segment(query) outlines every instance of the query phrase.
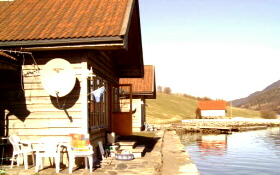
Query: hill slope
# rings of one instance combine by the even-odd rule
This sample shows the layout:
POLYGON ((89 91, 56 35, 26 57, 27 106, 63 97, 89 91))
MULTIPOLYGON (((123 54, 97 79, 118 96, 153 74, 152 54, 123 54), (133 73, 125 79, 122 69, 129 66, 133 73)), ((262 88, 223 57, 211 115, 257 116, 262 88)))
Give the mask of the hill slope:
MULTIPOLYGON (((233 106, 237 106, 246 105, 248 103, 252 103, 250 102, 251 100, 255 101, 257 100, 254 100, 256 97, 269 91, 277 88, 280 86, 280 80, 277 81, 268 86, 264 89, 262 91, 258 91, 251 94, 247 97, 242 98, 238 99, 232 101, 233 106)), ((269 100, 268 98, 267 100, 269 100)))
POLYGON ((257 95, 253 98, 249 100, 248 101, 247 103, 240 105, 241 108, 257 110, 261 111, 262 110, 267 110, 274 111, 279 114, 280 112, 280 85, 279 87, 269 90, 266 91, 257 95))
POLYGON ((233 101, 233 106, 237 106, 243 108, 248 109, 261 111, 262 110, 267 110, 274 111, 279 114, 280 112, 280 80, 279 80, 266 87, 264 90, 260 91, 258 91, 245 98, 239 99, 233 101))
MULTIPOLYGON (((159 123, 163 124, 170 123, 180 123, 182 119, 194 119, 195 117, 195 111, 197 107, 197 100, 189 98, 182 97, 180 96, 167 94, 163 93, 158 93, 157 91, 157 99, 150 99, 146 100, 147 104, 147 114, 146 118, 148 123, 159 123)), ((259 112, 255 111, 237 108, 233 107, 232 110, 232 117, 238 117, 255 118, 259 118, 260 116, 259 112)), ((227 117, 229 118, 231 115, 231 107, 227 107, 227 117)))

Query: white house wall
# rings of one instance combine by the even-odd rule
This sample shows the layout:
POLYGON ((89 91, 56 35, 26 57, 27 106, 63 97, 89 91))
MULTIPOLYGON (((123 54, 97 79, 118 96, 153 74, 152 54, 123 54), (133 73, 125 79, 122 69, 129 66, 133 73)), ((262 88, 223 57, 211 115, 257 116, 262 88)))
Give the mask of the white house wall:
POLYGON ((225 110, 201 110, 201 116, 204 117, 210 117, 221 116, 225 116, 226 115, 225 110))

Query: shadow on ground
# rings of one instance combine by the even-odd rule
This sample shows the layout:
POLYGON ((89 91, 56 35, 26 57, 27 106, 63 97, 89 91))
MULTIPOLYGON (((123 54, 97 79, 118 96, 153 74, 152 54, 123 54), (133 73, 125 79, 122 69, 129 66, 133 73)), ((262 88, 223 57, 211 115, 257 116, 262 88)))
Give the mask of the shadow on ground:
POLYGON ((154 134, 148 135, 144 136, 146 135, 137 135, 133 134, 135 135, 125 136, 119 136, 117 139, 117 141, 136 141, 136 145, 145 145, 145 152, 151 152, 156 144, 160 138, 161 137, 154 137, 154 134))

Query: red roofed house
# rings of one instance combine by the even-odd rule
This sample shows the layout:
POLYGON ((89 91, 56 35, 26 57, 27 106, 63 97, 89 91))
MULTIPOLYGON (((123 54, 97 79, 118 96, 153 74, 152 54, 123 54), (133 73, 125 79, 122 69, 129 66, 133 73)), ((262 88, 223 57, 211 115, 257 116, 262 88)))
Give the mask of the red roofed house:
MULTIPOLYGON (((144 68, 144 77, 142 78, 121 78, 120 80, 120 84, 132 84, 132 99, 133 97, 132 103, 132 107, 134 112, 132 115, 132 123, 133 131, 140 131, 144 129, 144 122, 146 122, 146 99, 156 99, 156 94, 155 73, 155 67, 152 65, 145 65, 144 68)), ((126 110, 127 106, 121 106, 121 110, 126 110)))
POLYGON ((223 118, 226 114, 226 101, 220 100, 216 100, 218 101, 198 101, 198 106, 197 111, 199 111, 202 118, 223 118))
MULTIPOLYGON (((1 58, 7 54, 18 59, 14 70, 6 69, 0 69, 0 121, 0 136, 6 136, 16 133, 23 139, 33 140, 46 136, 66 137, 71 133, 81 133, 90 134, 91 143, 97 148, 97 141, 104 140, 105 132, 110 131, 118 132, 114 126, 113 115, 116 121, 121 121, 115 113, 118 113, 112 105, 119 100, 116 89, 120 78, 142 78, 144 74, 139 8, 138 0, 17 0, 12 1, 0 1, 0 44, 1 58), (56 60, 60 58, 71 64, 75 77, 74 88, 64 96, 51 95, 41 83, 46 65, 50 61, 56 60), (102 87, 106 88, 98 100, 93 92, 102 87), (87 76, 90 69, 93 76, 87 76), (10 54, 8 51, 15 51, 10 54)), ((132 134, 132 127, 119 122, 121 128, 125 128, 124 134, 132 134)), ((60 65, 54 65, 53 72, 65 71, 60 65)), ((70 81, 66 78, 60 80, 61 85, 70 81)), ((124 120, 131 118, 130 112, 124 120)))

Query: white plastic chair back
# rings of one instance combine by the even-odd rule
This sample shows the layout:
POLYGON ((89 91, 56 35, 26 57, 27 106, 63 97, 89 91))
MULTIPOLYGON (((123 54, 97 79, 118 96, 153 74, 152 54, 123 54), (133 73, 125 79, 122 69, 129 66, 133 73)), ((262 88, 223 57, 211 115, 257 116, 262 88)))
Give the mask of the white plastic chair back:
POLYGON ((37 146, 37 151, 44 151, 44 154, 50 155, 51 156, 57 154, 59 141, 55 138, 49 137, 44 137, 46 138, 41 138, 39 141, 38 148, 37 146))
POLYGON ((59 173, 60 167, 59 163, 60 161, 60 141, 56 138, 50 137, 40 138, 39 143, 36 152, 36 163, 35 172, 38 172, 39 168, 40 164, 41 165, 41 169, 43 169, 44 163, 43 159, 41 158, 48 157, 54 157, 55 159, 56 169, 56 173, 59 173))
POLYGON ((19 147, 20 138, 16 135, 11 135, 9 138, 9 140, 12 145, 15 152, 17 152, 21 150, 20 145, 19 147))
POLYGON ((28 144, 28 148, 23 149, 22 147, 21 140, 17 135, 11 135, 9 138, 9 140, 13 147, 13 152, 11 164, 11 168, 13 167, 14 159, 17 154, 17 164, 19 167, 20 159, 21 155, 23 155, 24 159, 24 166, 27 171, 28 168, 28 161, 27 154, 30 153, 32 154, 33 165, 34 163, 34 156, 33 151, 30 144, 28 144))

